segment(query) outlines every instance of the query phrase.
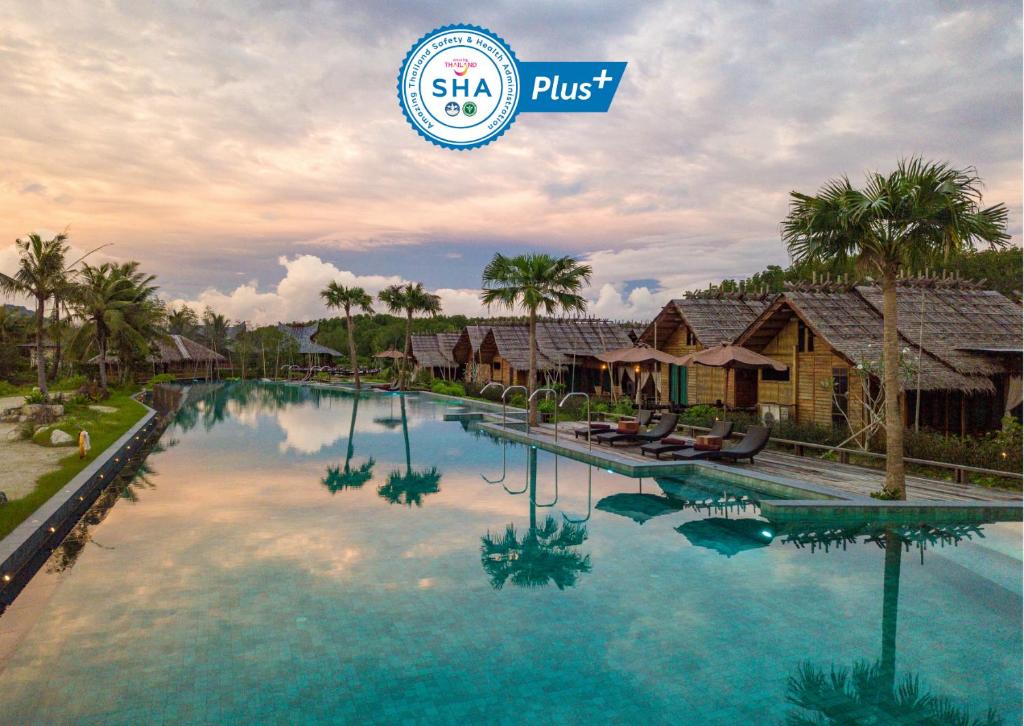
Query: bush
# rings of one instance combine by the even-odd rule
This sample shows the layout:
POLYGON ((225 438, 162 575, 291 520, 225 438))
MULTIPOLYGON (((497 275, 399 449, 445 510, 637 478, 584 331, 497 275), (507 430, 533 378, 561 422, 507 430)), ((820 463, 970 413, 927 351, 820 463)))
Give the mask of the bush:
POLYGON ((466 389, 460 382, 449 382, 441 380, 434 380, 430 387, 431 391, 438 394, 461 397, 466 395, 466 389))
POLYGON ((25 404, 42 404, 47 402, 47 398, 38 387, 33 387, 30 393, 25 396, 25 404))
POLYGON ((329 373, 321 371, 314 375, 313 380, 317 382, 331 382, 331 376, 329 373))
POLYGON ((95 402, 106 399, 110 395, 110 391, 103 389, 96 381, 89 381, 77 390, 73 398, 77 401, 82 402, 95 402))
POLYGON ((907 457, 979 467, 1020 472, 1022 468, 1022 446, 1024 442, 1021 424, 1011 417, 1003 419, 1003 429, 981 436, 945 436, 936 432, 905 430, 904 435, 904 450, 907 457))
POLYGON ((146 390, 152 390, 153 386, 157 384, 174 382, 176 379, 174 374, 166 373, 155 375, 148 380, 145 385, 146 390))
POLYGON ((89 379, 83 375, 73 375, 57 380, 51 387, 52 389, 64 391, 73 391, 78 389, 82 386, 87 383, 89 379))

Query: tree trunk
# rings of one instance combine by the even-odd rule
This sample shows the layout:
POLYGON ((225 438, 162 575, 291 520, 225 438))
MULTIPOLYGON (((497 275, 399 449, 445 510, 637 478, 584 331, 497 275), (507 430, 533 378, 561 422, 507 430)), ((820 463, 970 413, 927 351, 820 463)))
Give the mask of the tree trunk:
POLYGON ((60 327, 60 298, 55 296, 54 299, 54 304, 52 324, 55 343, 55 348, 53 366, 50 378, 56 380, 59 376, 59 370, 62 356, 60 327))
POLYGON ((43 335, 45 316, 45 298, 37 296, 36 325, 36 348, 37 380, 38 386, 43 395, 47 394, 46 361, 43 346, 43 335))
POLYGON ((412 313, 410 309, 407 313, 405 336, 404 357, 401 364, 399 380, 399 390, 405 390, 408 384, 409 374, 409 368, 411 356, 411 335, 412 313))
POLYGON ((886 437, 886 467, 885 490, 901 499, 906 499, 903 442, 903 425, 900 402, 899 361, 900 351, 898 331, 897 294, 897 284, 895 270, 889 266, 883 273, 882 291, 883 295, 883 372, 886 437))
POLYGON ((355 387, 358 391, 361 387, 356 348, 354 336, 353 321, 349 308, 347 306, 345 310, 347 320, 348 338, 350 357, 353 370, 354 382, 355 387))
POLYGON ((100 353, 100 363, 99 367, 100 377, 100 384, 102 389, 107 389, 107 374, 106 370, 107 354, 107 349, 105 337, 98 336, 98 346, 100 353))
POLYGON ((536 311, 531 309, 529 319, 529 368, 527 386, 529 391, 528 416, 529 425, 534 426, 538 423, 537 401, 531 397, 536 387, 537 359, 536 328, 536 311))

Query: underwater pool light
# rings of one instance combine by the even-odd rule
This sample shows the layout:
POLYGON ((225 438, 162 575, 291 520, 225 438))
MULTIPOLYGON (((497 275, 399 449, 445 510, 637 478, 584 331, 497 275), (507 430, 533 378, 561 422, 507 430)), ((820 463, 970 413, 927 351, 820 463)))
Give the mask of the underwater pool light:
POLYGON ((767 538, 772 538, 773 535, 771 531, 767 530, 761 530, 761 535, 767 538))

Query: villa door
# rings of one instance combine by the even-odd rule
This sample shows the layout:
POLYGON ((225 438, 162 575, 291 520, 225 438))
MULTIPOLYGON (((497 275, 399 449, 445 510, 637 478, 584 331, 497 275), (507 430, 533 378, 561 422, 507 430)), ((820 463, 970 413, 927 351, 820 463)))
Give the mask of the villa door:
POLYGON ((670 363, 669 368, 669 396, 671 403, 678 405, 686 405, 688 401, 687 397, 688 379, 688 368, 685 366, 678 366, 670 363))

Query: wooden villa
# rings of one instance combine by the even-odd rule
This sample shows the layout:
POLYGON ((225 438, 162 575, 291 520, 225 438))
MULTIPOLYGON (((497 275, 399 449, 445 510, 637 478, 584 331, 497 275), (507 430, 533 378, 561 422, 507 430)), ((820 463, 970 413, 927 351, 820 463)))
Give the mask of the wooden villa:
MULTIPOLYGON (((152 343, 152 352, 148 360, 151 365, 150 375, 171 374, 180 379, 213 379, 216 372, 228 366, 228 360, 221 354, 185 336, 179 335, 169 335, 164 338, 158 339, 152 343)), ((121 363, 118 358, 108 354, 105 364, 111 377, 117 376, 121 363)), ((86 362, 95 365, 100 365, 100 356, 96 355, 86 362)))
MULTIPOLYGON (((595 354, 631 345, 628 328, 609 321, 588 319, 541 320, 537 326, 537 366, 542 382, 564 384, 567 391, 604 392, 611 386, 607 367, 595 358, 595 354)), ((454 347, 455 360, 466 367, 466 379, 480 383, 495 381, 508 385, 526 385, 529 368, 529 330, 526 324, 517 323, 466 327, 454 347)))
MULTIPOLYGON (((928 429, 961 434, 978 433, 998 428, 1002 415, 1021 408, 1021 307, 999 294, 961 281, 922 279, 901 281, 898 296, 900 342, 907 370, 903 376, 905 425, 914 426, 915 420, 928 429)), ((779 295, 737 338, 737 343, 787 364, 787 372, 762 371, 757 382, 757 402, 762 415, 828 426, 850 426, 855 432, 867 423, 863 396, 876 397, 880 382, 869 371, 880 371, 882 333, 881 292, 877 286, 803 285, 779 295)))
POLYGON ((415 372, 427 368, 433 377, 448 380, 454 380, 459 377, 460 365, 456 362, 453 352, 456 343, 459 339, 461 333, 453 332, 444 332, 435 334, 420 334, 411 336, 411 355, 415 372))
MULTIPOLYGON (((712 290, 692 294, 687 297, 670 301, 640 335, 640 341, 672 355, 681 356, 724 343, 732 343, 768 306, 772 296, 721 292, 712 290)), ((732 408, 755 407, 757 400, 757 371, 737 370, 727 377, 725 370, 698 365, 688 366, 661 366, 659 383, 662 391, 668 391, 668 401, 675 405, 727 405, 732 408)))

